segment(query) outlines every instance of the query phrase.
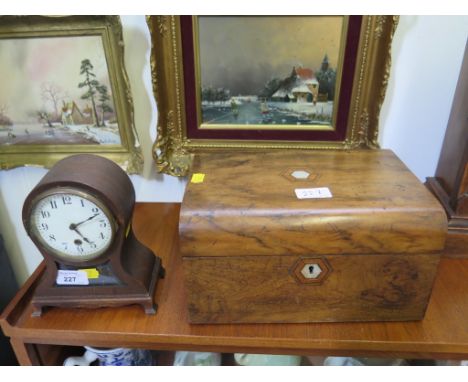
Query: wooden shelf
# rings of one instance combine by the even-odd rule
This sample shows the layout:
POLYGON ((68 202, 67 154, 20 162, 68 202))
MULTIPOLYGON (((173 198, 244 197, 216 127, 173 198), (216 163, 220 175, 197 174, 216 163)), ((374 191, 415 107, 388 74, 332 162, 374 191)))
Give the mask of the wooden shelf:
POLYGON ((132 347, 159 350, 181 350, 256 353, 314 355, 345 355, 405 358, 468 359, 468 259, 443 259, 440 264, 431 299, 424 320, 415 322, 329 323, 299 324, 246 324, 190 325, 187 320, 186 301, 181 264, 177 249, 179 204, 137 204, 133 223, 136 235, 144 243, 152 248, 162 258, 166 271, 166 278, 159 283, 156 293, 156 298, 159 308, 156 316, 146 315, 140 306, 129 306, 120 308, 76 309, 48 308, 40 318, 31 317, 32 308, 29 302, 43 270, 42 264, 28 280, 2 314, 0 322, 5 335, 9 336, 20 364, 41 364, 44 357, 38 355, 38 345, 54 345, 116 347, 132 347))

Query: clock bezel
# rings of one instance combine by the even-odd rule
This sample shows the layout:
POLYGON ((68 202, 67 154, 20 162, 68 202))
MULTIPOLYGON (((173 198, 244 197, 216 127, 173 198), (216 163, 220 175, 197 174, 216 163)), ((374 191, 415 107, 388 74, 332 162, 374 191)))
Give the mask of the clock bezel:
POLYGON ((62 187, 58 186, 44 191, 37 195, 31 202, 28 217, 28 232, 32 239, 44 250, 46 254, 51 256, 59 262, 71 264, 83 264, 103 258, 105 253, 111 248, 116 238, 116 234, 118 230, 118 225, 115 217, 110 208, 98 197, 85 190, 74 187, 62 187), (111 237, 107 246, 90 255, 82 256, 76 256, 70 255, 50 246, 42 237, 35 224, 33 224, 33 213, 38 203, 42 200, 52 195, 60 195, 63 194, 71 194, 87 200, 96 205, 106 216, 111 226, 111 237))

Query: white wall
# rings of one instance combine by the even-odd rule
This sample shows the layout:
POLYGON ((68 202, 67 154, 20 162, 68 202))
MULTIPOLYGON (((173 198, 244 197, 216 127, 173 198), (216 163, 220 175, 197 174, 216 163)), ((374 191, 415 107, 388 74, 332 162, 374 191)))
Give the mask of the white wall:
POLYGON ((434 175, 444 137, 462 61, 468 34, 468 16, 403 16, 400 20, 394 39, 392 50, 393 63, 386 98, 380 115, 380 143, 382 147, 392 149, 423 182, 427 176, 434 175))
MULTIPOLYGON (((393 62, 386 100, 382 108, 380 142, 382 147, 393 149, 421 180, 434 174, 448 118, 468 33, 468 16, 445 17, 419 16, 405 16, 400 19, 392 50, 393 62)), ((152 90, 149 61, 150 49, 150 39, 144 16, 123 16, 126 66, 130 81, 135 110, 135 121, 145 158, 144 174, 131 176, 139 201, 181 202, 186 180, 155 173, 151 155, 151 147, 154 140, 157 112, 152 90)), ((27 237, 21 221, 21 210, 24 199, 47 170, 37 168, 19 168, 7 171, 0 171, 0 228, 13 264, 14 271, 20 283, 24 282, 41 260, 40 254, 27 237)))

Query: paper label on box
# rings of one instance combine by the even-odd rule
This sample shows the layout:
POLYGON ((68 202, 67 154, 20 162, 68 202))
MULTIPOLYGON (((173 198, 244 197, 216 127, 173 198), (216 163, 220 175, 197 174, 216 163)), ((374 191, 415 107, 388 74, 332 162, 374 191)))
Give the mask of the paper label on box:
POLYGON ((307 188, 295 189, 295 192, 298 199, 312 199, 331 198, 333 197, 328 187, 321 187, 319 188, 307 188))
POLYGON ((57 285, 89 285, 89 282, 87 274, 85 271, 77 270, 58 270, 56 281, 57 285))

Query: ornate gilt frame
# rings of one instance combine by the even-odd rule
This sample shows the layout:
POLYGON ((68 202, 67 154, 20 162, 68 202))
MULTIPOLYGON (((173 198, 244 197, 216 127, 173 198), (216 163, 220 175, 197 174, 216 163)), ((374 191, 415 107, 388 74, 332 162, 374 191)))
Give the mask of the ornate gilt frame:
POLYGON ((143 159, 134 122, 133 100, 131 95, 130 86, 124 64, 124 50, 122 26, 119 16, 0 16, 0 39, 25 38, 84 36, 94 35, 102 37, 103 44, 112 90, 112 94, 118 122, 121 140, 121 145, 78 144, 70 145, 0 145, 0 169, 7 169, 22 166, 42 166, 49 168, 58 161, 69 155, 80 153, 94 153, 112 160, 119 164, 129 173, 140 173, 143 166, 143 159))
POLYGON ((148 16, 147 21, 152 38, 151 64, 153 88, 155 94, 158 110, 157 138, 153 146, 153 155, 158 171, 176 176, 185 176, 190 168, 192 152, 222 149, 252 150, 273 149, 351 149, 378 148, 378 121, 388 82, 391 62, 391 43, 398 21, 398 16, 363 16, 354 76, 350 109, 347 125, 346 139, 342 141, 257 141, 187 139, 184 97, 184 85, 180 20, 179 16, 148 16))

